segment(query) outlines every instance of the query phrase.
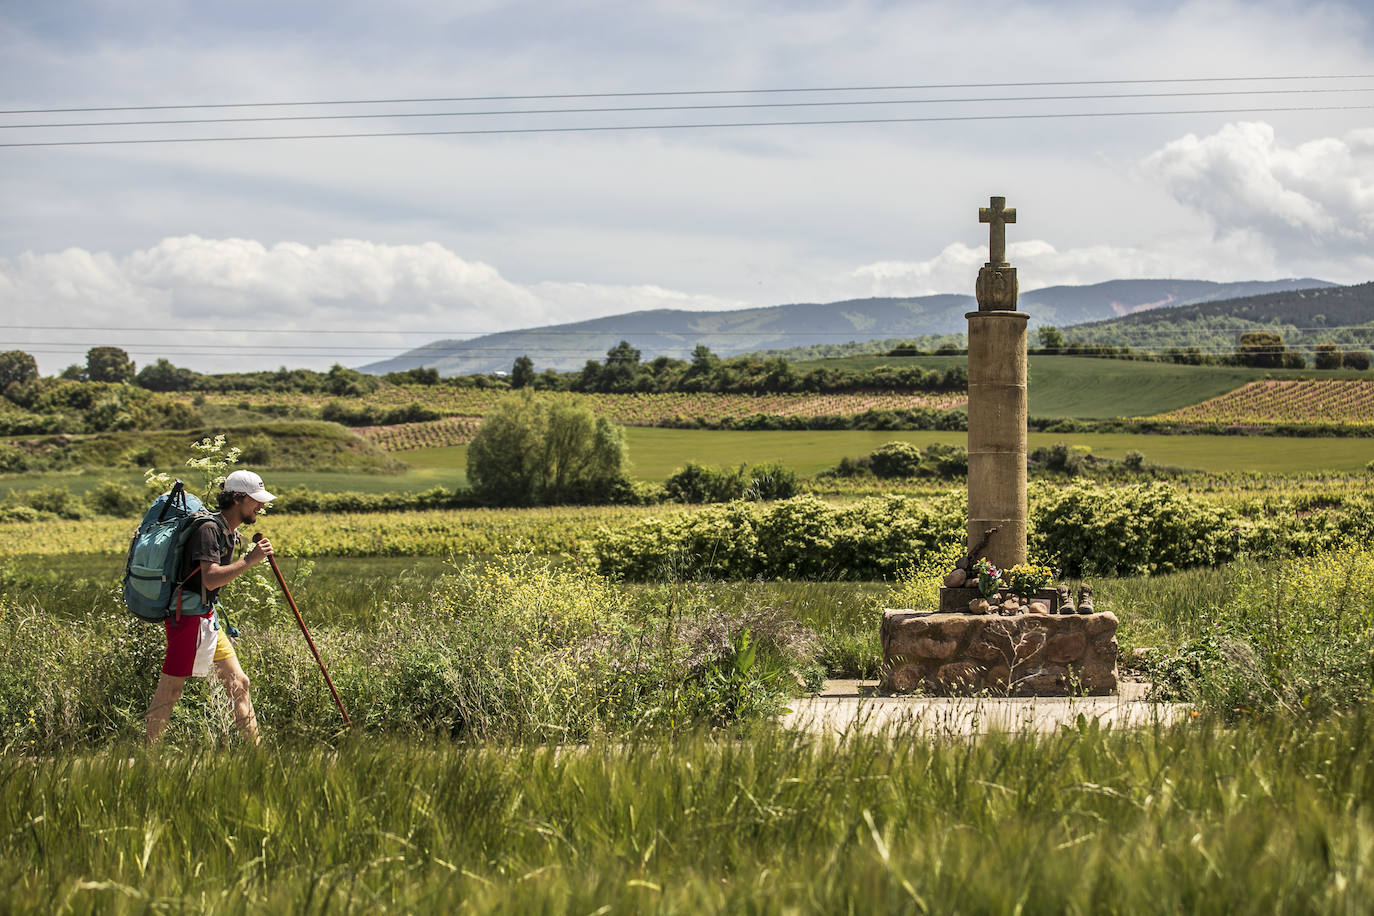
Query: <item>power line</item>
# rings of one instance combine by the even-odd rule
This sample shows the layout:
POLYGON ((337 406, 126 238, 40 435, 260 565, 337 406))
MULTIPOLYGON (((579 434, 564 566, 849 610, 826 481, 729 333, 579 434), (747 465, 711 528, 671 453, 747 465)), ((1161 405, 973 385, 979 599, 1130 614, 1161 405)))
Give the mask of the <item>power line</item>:
POLYGON ((208 137, 38 141, 0 143, 0 148, 15 148, 167 144, 188 143, 403 137, 504 135, 736 128, 990 121, 1073 119, 1107 117, 1274 113, 1370 110, 1374 105, 1348 105, 1344 106, 1308 106, 1054 113, 821 120, 630 125, 611 125, 419 131, 403 131, 208 137))
POLYGON ((673 111, 776 109, 1006 102, 1110 100, 1128 99, 1350 93, 1374 91, 1374 86, 1310 89, 1270 89, 1181 92, 1003 96, 923 99, 883 99, 683 105, 482 110, 474 111, 408 112, 378 112, 347 114, 260 116, 249 117, 57 122, 18 124, 0 124, 0 129, 32 129, 220 124, 456 117, 605 113, 635 113, 673 111))
POLYGON ((392 104, 416 104, 493 101, 535 101, 539 100, 703 96, 758 94, 967 89, 1111 85, 1170 84, 1214 82, 1303 81, 1374 78, 1374 74, 1339 75, 1246 76, 1058 81, 1036 81, 809 87, 702 90, 636 91, 590 93, 554 93, 523 95, 499 95, 333 100, 257 102, 54 108, 0 110, 0 115, 19 114, 47 114, 108 111, 140 111, 249 108, 392 104))

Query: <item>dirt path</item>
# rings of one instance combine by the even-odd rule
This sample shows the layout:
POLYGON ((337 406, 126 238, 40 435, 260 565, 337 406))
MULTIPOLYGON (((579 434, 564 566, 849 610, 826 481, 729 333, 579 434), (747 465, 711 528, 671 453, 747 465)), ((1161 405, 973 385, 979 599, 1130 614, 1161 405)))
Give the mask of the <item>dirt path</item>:
POLYGON ((854 728, 870 731, 912 726, 931 735, 965 735, 1024 730, 1050 732, 1075 723, 1080 715, 1113 728, 1146 726, 1156 722, 1167 724, 1189 718, 1192 711, 1188 704, 1150 702, 1144 699, 1149 686, 1139 682, 1122 681, 1118 696, 1069 698, 971 698, 881 697, 875 695, 876 681, 829 680, 817 697, 795 699, 781 721, 787 727, 838 734, 854 728))

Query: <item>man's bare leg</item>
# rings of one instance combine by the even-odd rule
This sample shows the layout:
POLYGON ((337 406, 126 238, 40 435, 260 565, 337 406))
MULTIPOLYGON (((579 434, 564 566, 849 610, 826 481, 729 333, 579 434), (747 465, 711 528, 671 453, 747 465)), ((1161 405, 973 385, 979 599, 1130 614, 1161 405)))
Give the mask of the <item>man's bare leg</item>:
POLYGON ((217 675, 229 696, 236 724, 245 739, 251 743, 256 744, 260 741, 256 720, 249 692, 249 678, 243 671, 236 656, 232 656, 213 662, 217 675))
POLYGON ((187 677, 172 676, 162 672, 150 704, 147 716, 146 737, 149 744, 157 742, 168 723, 171 710, 182 694, 187 677))

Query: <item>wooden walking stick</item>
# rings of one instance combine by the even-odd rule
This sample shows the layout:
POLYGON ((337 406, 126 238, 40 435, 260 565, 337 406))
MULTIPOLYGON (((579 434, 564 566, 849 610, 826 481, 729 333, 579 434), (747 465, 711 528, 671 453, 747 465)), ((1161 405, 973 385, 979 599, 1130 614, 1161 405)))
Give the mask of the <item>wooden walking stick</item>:
MULTIPOLYGON (((267 558, 278 582, 294 614, 298 624, 333 696, 335 702, 343 718, 345 725, 351 727, 351 722, 319 653, 314 644, 304 620, 293 599, 273 555, 269 555, 267 558)), ((255 545, 263 537, 261 533, 254 533, 252 540, 255 545)))

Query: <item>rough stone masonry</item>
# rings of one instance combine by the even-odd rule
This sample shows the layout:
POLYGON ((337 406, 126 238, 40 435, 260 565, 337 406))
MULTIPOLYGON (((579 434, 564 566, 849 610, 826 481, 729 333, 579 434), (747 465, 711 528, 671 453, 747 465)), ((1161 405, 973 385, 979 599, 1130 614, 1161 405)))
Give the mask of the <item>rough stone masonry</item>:
MULTIPOLYGON (((885 610, 880 632, 883 649, 881 691, 950 694, 989 692, 1025 696, 1109 694, 1116 690, 1117 618, 1109 613, 1062 614, 1051 592, 1046 602, 1025 605, 1038 613, 1009 613, 1005 616, 980 616, 963 612, 970 589, 942 588, 940 611, 885 610)), ((979 272, 976 285, 978 311, 967 313, 969 376, 968 423, 968 543, 1004 571, 1027 561, 1027 517, 1028 314, 1016 310, 1018 295, 1017 271, 1005 259, 1005 226, 1017 219, 1003 197, 991 197, 989 207, 979 209, 979 222, 989 224, 989 260, 979 272)))

